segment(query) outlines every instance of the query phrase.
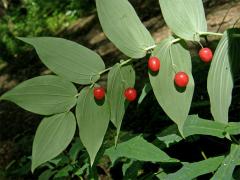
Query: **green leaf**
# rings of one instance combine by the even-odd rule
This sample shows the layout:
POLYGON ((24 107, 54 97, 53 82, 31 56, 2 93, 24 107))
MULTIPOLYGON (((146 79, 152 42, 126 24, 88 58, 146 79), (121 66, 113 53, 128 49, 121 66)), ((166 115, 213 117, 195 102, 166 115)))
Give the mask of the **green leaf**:
POLYGON ((77 159, 78 155, 81 150, 83 150, 84 147, 83 146, 79 138, 77 139, 76 139, 74 143, 72 145, 71 149, 69 151, 69 157, 71 160, 71 161, 75 162, 77 159))
POLYGON ((204 11, 202 0, 159 0, 160 5, 164 19, 165 19, 166 23, 173 32, 178 36, 186 40, 195 41, 200 41, 199 33, 208 31, 207 30, 207 24, 204 11))
POLYGON ((221 123, 215 122, 210 120, 206 120, 198 117, 198 115, 190 115, 192 116, 188 116, 187 121, 186 119, 183 129, 184 138, 189 136, 198 134, 199 135, 206 135, 215 136, 220 138, 224 138, 226 133, 225 132, 226 125, 221 123))
POLYGON ((70 164, 66 166, 58 170, 58 171, 54 177, 54 179, 66 177, 69 177, 69 174, 72 170, 73 172, 74 167, 70 164))
POLYGON ((76 99, 75 95, 77 94, 77 90, 73 84, 57 76, 49 75, 41 76, 25 81, 13 89, 4 94, 1 98, 2 99, 11 101, 15 103, 26 110, 39 114, 44 115, 48 115, 60 113, 70 110, 76 103, 76 99))
POLYGON ((84 84, 89 84, 94 81, 95 83, 100 77, 99 72, 105 69, 104 63, 99 55, 89 49, 74 42, 64 39, 60 38, 46 37, 39 37, 35 38, 18 38, 27 43, 32 45, 36 50, 42 62, 51 70, 55 73, 75 83, 84 84))
POLYGON ((176 134, 171 134, 169 135, 164 136, 160 137, 157 137, 159 141, 160 141, 164 142, 167 148, 169 148, 171 144, 174 144, 180 142, 183 138, 180 136, 176 134))
POLYGON ((40 175, 38 178, 38 180, 48 180, 57 172, 55 171, 50 170, 52 169, 48 169, 46 170, 42 173, 40 175))
POLYGON ((165 148, 165 147, 169 148, 170 146, 179 142, 183 139, 179 133, 178 128, 176 124, 174 124, 166 128, 158 134, 157 133, 157 138, 158 140, 163 142, 165 145, 163 147, 160 145, 161 148, 165 148))
POLYGON ((142 167, 142 162, 131 160, 130 161, 123 164, 122 168, 123 176, 124 174, 123 180, 125 180, 138 179, 139 171, 142 167))
POLYGON ((125 100, 124 94, 124 90, 129 87, 134 87, 135 81, 135 72, 132 66, 131 65, 121 66, 119 65, 121 64, 116 64, 110 71, 108 75, 108 84, 107 89, 109 101, 109 103, 111 111, 111 120, 117 129, 116 143, 117 141, 120 130, 123 118, 125 113, 125 109, 126 109, 129 103, 125 100))
POLYGON ((125 54, 130 57, 135 58, 141 58, 145 56, 148 48, 153 46, 154 42, 150 34, 141 22, 136 13, 134 9, 128 1, 129 0, 96 0, 96 5, 99 19, 104 32, 109 39, 125 54))
POLYGON ((233 74, 236 70, 236 67, 239 71, 239 60, 240 42, 238 38, 232 38, 232 34, 236 33, 240 33, 240 29, 231 29, 226 31, 218 45, 213 58, 211 66, 209 71, 207 84, 208 88, 208 92, 210 97, 211 107, 211 111, 215 121, 226 123, 228 122, 228 113, 232 98, 232 91, 234 83, 233 78, 233 74))
POLYGON ((43 119, 40 124, 38 128, 34 139, 32 153, 32 172, 40 165, 54 158, 58 155, 64 150, 65 150, 70 143, 75 133, 76 127, 76 123, 75 118, 72 112, 68 112, 60 114, 59 114, 49 117, 43 119))
POLYGON ((171 37, 164 40, 159 44, 157 46, 154 51, 152 55, 158 57, 161 61, 161 67, 160 71, 156 74, 149 71, 149 75, 151 84, 155 95, 159 103, 165 112, 178 126, 179 130, 182 135, 182 127, 187 117, 189 112, 193 94, 194 88, 194 81, 191 72, 191 59, 190 54, 185 45, 184 42, 177 43, 173 44, 172 42, 175 38, 171 37), (188 85, 184 91, 180 90, 176 88, 174 82, 174 78, 175 74, 180 71, 183 71, 189 75, 189 81, 188 85))
POLYGON ((152 89, 151 84, 150 83, 146 83, 144 86, 144 87, 138 101, 138 104, 141 104, 144 99, 147 95, 152 89))
POLYGON ((165 173, 163 169, 160 169, 160 172, 155 176, 160 180, 162 180, 167 177, 167 173, 165 173))
POLYGON ((110 113, 109 106, 107 102, 107 96, 104 97, 106 98, 102 101, 95 101, 93 93, 93 89, 89 87, 85 87, 87 88, 82 89, 79 95, 79 96, 76 109, 76 115, 80 132, 80 138, 88 153, 90 157, 91 165, 93 165, 95 157, 101 146, 106 132, 107 130, 110 118, 110 113))
POLYGON ((240 123, 238 122, 232 122, 228 123, 228 124, 226 128, 226 132, 230 134, 231 135, 236 135, 240 134, 240 123))
POLYGON ((217 171, 211 179, 212 180, 232 180, 232 175, 234 170, 237 165, 240 165, 240 145, 238 145, 232 144, 230 152, 230 154, 226 156, 226 157, 222 163, 222 164, 218 169, 217 171))
MULTIPOLYGON (((193 179, 199 176, 213 172, 218 168, 224 159, 224 156, 218 156, 220 157, 209 158, 209 159, 193 163, 184 163, 183 167, 175 173, 169 174, 165 177, 164 176, 164 180, 188 180, 193 179)), ((220 180, 219 178, 218 180, 220 180)))
POLYGON ((118 158, 123 157, 134 159, 141 161, 161 162, 177 162, 179 161, 170 157, 164 152, 163 151, 152 144, 148 142, 140 136, 137 136, 125 142, 119 144, 116 148, 112 147, 106 150, 105 154, 109 156, 112 162, 115 162, 118 158))

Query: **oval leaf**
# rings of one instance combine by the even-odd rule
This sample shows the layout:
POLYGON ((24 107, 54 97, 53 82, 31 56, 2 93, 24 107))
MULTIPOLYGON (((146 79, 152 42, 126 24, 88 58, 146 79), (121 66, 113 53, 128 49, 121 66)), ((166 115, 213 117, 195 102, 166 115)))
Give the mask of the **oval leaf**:
POLYGON ((43 119, 38 128, 34 139, 32 153, 32 171, 33 171, 40 165, 54 158, 67 148, 71 141, 74 136, 76 128, 76 123, 75 118, 72 112, 68 112, 60 114, 59 114, 46 118, 43 119))
POLYGON ((96 0, 96 3, 98 15, 103 30, 108 38, 125 54, 130 57, 135 58, 141 58, 145 56, 147 51, 150 47, 154 45, 154 42, 150 34, 145 27, 141 22, 136 13, 134 9, 131 5, 127 0, 96 0))
POLYGON ((80 132, 80 138, 88 153, 90 157, 91 165, 93 165, 95 157, 101 146, 106 132, 108 127, 110 116, 110 112, 109 107, 107 102, 107 98, 105 95, 105 100, 101 101, 95 101, 93 93, 93 89, 89 87, 86 87, 80 92, 77 104, 76 111, 76 115, 80 132))
POLYGON ((123 118, 125 113, 125 109, 126 109, 129 103, 125 100, 124 94, 124 90, 129 87, 134 87, 135 81, 135 72, 132 66, 131 65, 121 66, 119 65, 121 64, 116 64, 111 70, 108 75, 108 89, 107 87, 109 101, 111 112, 111 120, 117 129, 116 143, 118 138, 118 137, 123 118))
POLYGON ((48 115, 60 113, 65 112, 71 109, 75 105, 77 100, 75 96, 77 94, 77 90, 74 85, 70 82, 63 79, 57 76, 51 75, 47 75, 45 76, 41 76, 33 78, 22 83, 13 89, 4 94, 1 98, 2 99, 11 101, 15 103, 26 110, 39 114, 44 115, 48 115))
POLYGON ((224 35, 219 43, 214 55, 211 66, 209 71, 207 84, 208 88, 208 93, 210 97, 211 107, 211 111, 215 121, 226 123, 228 122, 228 113, 232 98, 232 91, 234 83, 233 76, 237 69, 239 69, 239 61, 240 43, 239 38, 232 37, 234 33, 240 33, 240 29, 230 29, 224 33, 224 35))
POLYGON ((163 16, 167 24, 172 31, 178 36, 184 39, 192 41, 200 41, 199 34, 199 33, 208 31, 207 30, 207 24, 204 11, 202 0, 159 0, 159 1, 163 16))
POLYGON ((125 142, 119 144, 116 148, 112 147, 106 150, 105 154, 109 156, 112 162, 115 162, 118 158, 123 157, 134 159, 141 161, 161 162, 178 162, 178 160, 170 157, 163 151, 152 144, 146 141, 143 137, 139 136, 137 136, 125 142))
POLYGON ((192 99, 194 88, 194 81, 191 72, 191 59, 190 54, 188 50, 187 51, 184 42, 172 44, 173 37, 170 38, 163 40, 155 49, 152 55, 156 56, 160 59, 161 63, 161 67, 160 71, 156 74, 149 71, 149 75, 151 84, 155 95, 159 103, 167 115, 177 124, 180 131, 182 134, 182 127, 188 115, 192 99), (174 80, 175 72, 183 71, 189 75, 189 81, 188 85, 184 91, 179 90, 175 87, 174 80))
POLYGON ((35 38, 18 38, 25 42, 34 46, 42 62, 51 70, 55 73, 75 83, 84 84, 89 84, 98 80, 100 76, 99 77, 99 72, 105 69, 104 63, 99 55, 89 49, 74 42, 64 39, 60 38, 46 37, 39 37, 35 38))

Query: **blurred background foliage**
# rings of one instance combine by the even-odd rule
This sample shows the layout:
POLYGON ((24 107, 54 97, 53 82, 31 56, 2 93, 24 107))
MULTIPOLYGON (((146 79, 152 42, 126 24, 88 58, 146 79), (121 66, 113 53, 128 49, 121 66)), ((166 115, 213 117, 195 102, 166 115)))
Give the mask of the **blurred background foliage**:
POLYGON ((1 49, 0 56, 0 60, 5 61, 11 63, 11 59, 16 58, 20 54, 24 52, 26 46, 20 46, 20 42, 16 40, 16 37, 29 36, 55 36, 63 29, 69 26, 73 21, 82 16, 88 15, 93 9, 95 7, 94 0, 32 0, 0 0, 0 7, 0 48, 1 49))

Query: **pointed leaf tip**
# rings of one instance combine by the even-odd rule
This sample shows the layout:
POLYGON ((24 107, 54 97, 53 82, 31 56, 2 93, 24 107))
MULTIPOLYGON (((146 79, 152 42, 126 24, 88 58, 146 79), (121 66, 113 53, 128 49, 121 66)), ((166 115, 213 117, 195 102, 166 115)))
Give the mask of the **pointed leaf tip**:
POLYGON ((75 42, 67 40, 62 38, 46 37, 36 37, 32 38, 18 38, 25 42, 34 46, 39 57, 44 64, 51 70, 55 73, 67 79, 72 82, 80 84, 90 84, 97 81, 100 77, 98 73, 105 69, 105 65, 102 59, 98 54, 91 50, 75 42))
POLYGON ((194 81, 191 70, 192 70, 191 60, 190 53, 186 48, 186 44, 182 41, 172 44, 172 41, 175 41, 174 37, 169 37, 161 42, 153 51, 152 56, 158 57, 162 62, 160 71, 156 74, 149 71, 149 76, 151 85, 156 98, 160 105, 168 116, 177 124, 180 132, 183 137, 183 127, 184 123, 187 119, 191 104, 194 90, 194 81), (184 89, 177 89, 174 83, 174 78, 175 74, 180 71, 183 71, 188 74, 189 80, 187 87, 184 89))
POLYGON ((82 89, 79 95, 76 108, 76 115, 79 129, 80 137, 80 138, 90 157, 90 161, 91 165, 91 167, 94 163, 95 158, 103 142, 104 137, 107 130, 110 119, 110 112, 109 107, 107 101, 107 95, 105 96, 105 100, 100 102, 101 101, 96 101, 93 94, 93 89, 89 87, 84 87, 86 88, 82 89))
POLYGON ((32 150, 32 160, 31 171, 34 172, 34 171, 37 167, 50 160, 54 158, 67 148, 71 141, 74 136, 76 128, 76 121, 74 116, 72 112, 68 112, 66 113, 58 114, 50 117, 44 118, 39 125, 35 135, 32 150))
POLYGON ((70 82, 64 79, 54 75, 45 75, 30 79, 21 83, 14 88, 7 92, 1 96, 1 100, 7 100, 12 102, 16 104, 26 110, 37 114, 46 115, 50 115, 65 112, 72 108, 76 103, 76 99, 75 95, 77 94, 77 90, 74 85, 70 82))

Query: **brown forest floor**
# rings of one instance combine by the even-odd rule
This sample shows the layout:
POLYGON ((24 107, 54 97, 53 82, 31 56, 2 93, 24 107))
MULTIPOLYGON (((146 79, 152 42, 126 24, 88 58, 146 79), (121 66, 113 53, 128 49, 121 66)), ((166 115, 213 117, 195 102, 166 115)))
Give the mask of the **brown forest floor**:
MULTIPOLYGON (((5 166, 12 160, 27 151, 24 147, 19 146, 16 142, 21 137, 34 134, 37 126, 41 119, 41 117, 25 111, 13 104, 8 102, 0 102, 0 168, 5 166)), ((68 28, 61 32, 58 32, 59 36, 76 41, 94 50, 102 56, 108 66, 112 65, 121 58, 124 57, 106 37, 102 31, 95 12, 93 14, 87 17, 81 18, 78 20, 68 28)), ((35 56, 30 53, 27 56, 14 60, 16 62, 12 64, 3 64, 0 68, 0 94, 12 88, 22 81, 38 75, 52 73, 41 64, 39 59, 35 59, 35 56)), ((205 0, 205 5, 209 31, 216 32, 222 32, 227 28, 232 27, 236 22, 236 27, 240 27, 240 1, 226 0, 220 0, 216 1, 212 0, 205 0)), ((141 18, 145 25, 150 31, 156 42, 160 42, 165 37, 171 33, 166 26, 160 13, 160 9, 157 1, 147 1, 149 0, 141 1, 136 0, 132 2, 136 8, 138 14, 141 14, 141 18)), ((140 64, 136 64, 137 70, 138 72, 142 72, 140 64)), ((104 77, 102 83, 105 84, 104 77)))

